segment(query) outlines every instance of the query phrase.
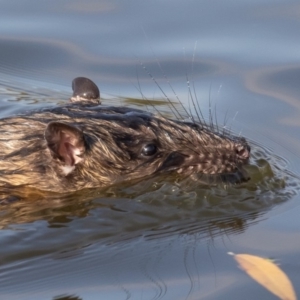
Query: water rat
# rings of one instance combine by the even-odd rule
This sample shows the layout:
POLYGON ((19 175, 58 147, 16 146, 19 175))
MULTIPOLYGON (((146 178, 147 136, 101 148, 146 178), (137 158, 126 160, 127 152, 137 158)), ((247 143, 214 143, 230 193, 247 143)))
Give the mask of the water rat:
POLYGON ((216 127, 207 125, 200 121, 184 122, 186 121, 169 119, 160 115, 136 109, 125 107, 104 106, 100 104, 100 93, 97 85, 88 78, 78 77, 73 80, 73 96, 67 105, 35 111, 20 115, 5 118, 0 121, 0 147, 1 151, 0 162, 0 187, 13 187, 26 186, 45 191, 66 192, 93 187, 103 187, 126 181, 134 180, 161 173, 177 172, 186 176, 196 173, 200 174, 228 176, 236 173, 239 182, 249 179, 242 166, 248 163, 250 155, 250 147, 244 138, 233 136, 227 132, 220 133, 216 127))

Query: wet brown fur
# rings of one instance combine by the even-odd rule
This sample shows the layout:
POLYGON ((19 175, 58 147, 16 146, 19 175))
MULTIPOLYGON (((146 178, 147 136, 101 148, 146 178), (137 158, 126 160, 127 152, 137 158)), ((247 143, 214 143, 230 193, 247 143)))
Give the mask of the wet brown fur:
POLYGON ((250 149, 244 139, 238 138, 225 133, 221 134, 203 125, 195 123, 188 123, 167 119, 161 116, 142 111, 124 107, 86 106, 75 103, 62 107, 58 107, 0 120, 0 187, 25 186, 47 191, 64 192, 79 190, 84 188, 109 186, 116 183, 143 178, 161 172, 174 172, 181 173, 187 176, 193 173, 210 174, 227 174, 235 172, 248 162, 250 149), (68 159, 60 155, 56 144, 49 143, 49 139, 58 126, 64 132, 64 124, 74 130, 74 136, 67 146, 78 149, 78 162, 72 158, 68 159), (148 156, 143 155, 143 147, 150 144, 156 146, 157 150, 155 154, 148 156), (70 165, 75 169, 66 175, 62 171, 62 167, 70 165), (50 130, 49 123, 54 129, 50 130))

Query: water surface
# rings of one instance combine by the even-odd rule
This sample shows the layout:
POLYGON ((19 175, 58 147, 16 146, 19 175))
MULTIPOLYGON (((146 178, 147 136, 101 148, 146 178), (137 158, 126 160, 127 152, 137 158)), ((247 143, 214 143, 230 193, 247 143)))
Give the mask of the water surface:
POLYGON ((134 185, 109 188, 103 191, 84 191, 71 195, 54 195, 47 197, 31 197, 29 201, 19 201, 1 206, 0 291, 1 299, 215 299, 275 299, 272 295, 242 273, 227 252, 246 253, 274 258, 291 279, 299 297, 300 293, 299 265, 300 245, 299 233, 300 223, 299 189, 300 151, 299 131, 300 110, 299 91, 300 59, 299 18, 300 4, 296 1, 176 1, 71 1, 6 1, 1 2, 0 23, 0 93, 1 117, 32 109, 64 103, 71 94, 71 80, 79 75, 89 77, 99 85, 104 104, 136 106, 148 109, 140 99, 145 98, 161 102, 157 107, 167 115, 172 115, 165 94, 175 103, 180 99, 186 107, 190 107, 189 85, 207 119, 211 109, 219 124, 250 140, 253 152, 250 171, 253 176, 249 183, 228 188, 198 186, 192 181, 179 181, 163 178, 151 179, 134 185))

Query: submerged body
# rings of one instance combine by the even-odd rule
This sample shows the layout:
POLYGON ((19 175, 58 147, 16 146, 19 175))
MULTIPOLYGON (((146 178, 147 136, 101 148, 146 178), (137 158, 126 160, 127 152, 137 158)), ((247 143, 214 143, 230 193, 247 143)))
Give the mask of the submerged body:
POLYGON ((13 117, 0 120, 0 146, 1 150, 0 165, 0 187, 13 187, 26 186, 46 191, 65 192, 94 187, 103 187, 126 181, 135 180, 163 172, 176 172, 186 176, 194 173, 212 175, 227 175, 239 173, 239 181, 248 180, 243 170, 243 165, 248 163, 251 148, 243 138, 233 136, 224 132, 220 134, 215 127, 196 122, 187 122, 167 119, 160 115, 124 107, 107 107, 98 105, 98 96, 96 84, 84 78, 78 78, 73 81, 73 91, 72 104, 13 117))

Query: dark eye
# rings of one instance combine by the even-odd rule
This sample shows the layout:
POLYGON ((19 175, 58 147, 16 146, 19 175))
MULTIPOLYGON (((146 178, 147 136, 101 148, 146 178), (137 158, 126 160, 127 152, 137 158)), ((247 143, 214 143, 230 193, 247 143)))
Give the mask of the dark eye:
POLYGON ((142 150, 142 155, 146 156, 150 156, 154 155, 157 151, 157 146, 154 144, 148 144, 144 146, 142 150))

